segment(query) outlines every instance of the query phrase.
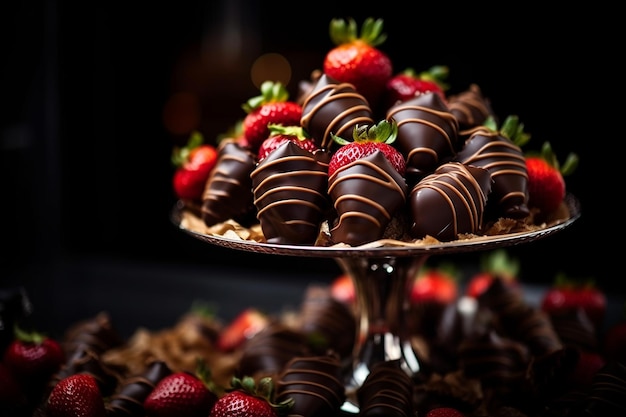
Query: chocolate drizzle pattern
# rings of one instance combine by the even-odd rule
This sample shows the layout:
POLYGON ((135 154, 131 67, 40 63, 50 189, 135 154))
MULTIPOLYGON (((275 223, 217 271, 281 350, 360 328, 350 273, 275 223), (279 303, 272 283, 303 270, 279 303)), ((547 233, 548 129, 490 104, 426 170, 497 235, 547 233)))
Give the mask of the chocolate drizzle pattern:
POLYGON ((450 241, 458 238, 460 233, 477 233, 482 226, 484 210, 491 187, 491 176, 486 169, 450 162, 440 166, 436 171, 423 179, 414 186, 409 195, 409 202, 412 216, 411 235, 416 238, 430 236, 442 241, 450 241))
POLYGON ((483 95, 480 87, 476 84, 471 84, 467 90, 456 95, 450 96, 447 103, 449 110, 457 119, 459 126, 459 135, 464 136, 467 130, 481 125, 487 120, 489 116, 495 117, 490 101, 483 95))
POLYGON ((458 140, 458 122, 449 110, 439 94, 428 92, 394 106, 387 111, 387 119, 394 119, 398 125, 398 134, 396 142, 398 148, 405 157, 407 169, 406 174, 408 183, 413 184, 426 175, 432 172, 446 160, 454 156, 459 147, 458 140))
POLYGON ((281 145, 260 162, 250 175, 257 214, 264 235, 269 243, 294 244, 314 244, 319 233, 320 225, 330 204, 326 192, 328 185, 328 165, 315 158, 314 154, 301 148, 290 140, 281 145))
POLYGON ((400 364, 398 360, 391 360, 374 364, 364 382, 357 392, 357 396, 360 408, 359 415, 363 417, 374 416, 399 417, 406 417, 413 416, 413 382, 407 373, 401 369, 400 364))
POLYGON ((107 416, 112 417, 142 417, 146 414, 143 405, 145 400, 156 386, 158 382, 173 372, 169 368, 164 361, 154 361, 148 365, 147 370, 144 374, 127 378, 121 382, 118 391, 112 395, 110 401, 107 405, 107 416))
POLYGON ((218 159, 207 181, 203 195, 201 211, 203 221, 208 227, 231 218, 236 219, 247 216, 254 209, 250 174, 256 166, 256 160, 254 154, 245 149, 233 140, 223 140, 218 147, 218 159))
POLYGON ((276 386, 276 401, 280 402, 289 398, 294 399, 294 404, 287 416, 292 417, 324 417, 337 415, 340 407, 345 400, 345 388, 341 376, 341 364, 337 355, 329 354, 330 355, 293 357, 286 365, 277 379, 276 386))
POLYGON ((499 132, 480 127, 472 132, 463 148, 455 157, 454 161, 487 169, 491 174, 493 181, 492 193, 490 197, 490 205, 493 201, 493 207, 496 214, 514 219, 526 218, 529 214, 528 204, 528 177, 525 159, 521 148, 499 132))
POLYGON ((338 222, 330 229, 331 241, 340 242, 355 246, 374 241, 382 237, 387 226, 396 212, 404 207, 406 200, 407 186, 405 181, 381 152, 377 150, 366 157, 359 159, 340 168, 330 177, 328 191, 338 216, 338 222))
POLYGON ((353 85, 348 83, 341 83, 326 74, 322 74, 304 100, 302 107, 301 125, 310 135, 322 149, 330 149, 333 143, 332 134, 351 141, 354 128, 357 124, 362 125, 374 125, 373 112, 368 102, 362 95, 358 93, 353 85))

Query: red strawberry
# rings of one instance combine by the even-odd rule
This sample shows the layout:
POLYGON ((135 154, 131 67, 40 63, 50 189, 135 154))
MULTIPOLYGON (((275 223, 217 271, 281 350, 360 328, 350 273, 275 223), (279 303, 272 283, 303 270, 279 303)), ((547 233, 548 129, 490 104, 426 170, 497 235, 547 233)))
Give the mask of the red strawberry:
POLYGON ((198 376, 187 372, 176 372, 161 379, 145 400, 144 405, 146 416, 151 417, 173 417, 178 416, 201 417, 206 417, 217 400, 217 395, 210 390, 206 382, 198 376))
POLYGON ((246 114, 242 124, 243 136, 241 143, 252 151, 256 153, 262 142, 270 135, 269 124, 279 124, 285 126, 299 126, 302 113, 302 109, 300 105, 292 101, 288 101, 289 93, 283 84, 279 82, 266 81, 260 87, 261 95, 251 98, 242 106, 246 114))
POLYGON ((331 283, 330 288, 331 296, 335 299, 339 301, 349 305, 354 303, 356 299, 354 284, 352 278, 347 274, 341 274, 334 279, 331 283))
POLYGON ((476 298, 489 288, 495 278, 503 279, 505 283, 520 287, 517 279, 517 275, 519 271, 519 261, 510 258, 504 249, 498 249, 488 253, 482 258, 480 271, 470 277, 465 289, 465 295, 476 298))
POLYGON ((49 417, 105 417, 105 411, 104 401, 97 383, 93 375, 81 373, 72 375, 60 380, 53 388, 47 400, 47 409, 49 417))
POLYGON ((439 407, 431 409, 427 412, 426 417, 465 417, 466 415, 460 411, 454 408, 448 407, 439 407))
POLYGON ((570 375, 569 383, 579 388, 587 388, 591 386, 595 374, 606 365, 606 359, 598 353, 594 352, 579 350, 579 356, 574 369, 570 375))
POLYGON ((458 282, 454 268, 445 264, 436 268, 425 268, 420 271, 412 285, 410 296, 411 303, 415 303, 432 302, 440 304, 448 304, 456 300, 458 293, 458 282))
POLYGON ((302 127, 298 126, 284 126, 277 124, 269 124, 270 136, 262 142, 259 148, 257 158, 260 163, 268 154, 277 148, 285 141, 292 141, 303 149, 313 152, 319 148, 313 139, 308 136, 302 127))
POLYGON ((356 125, 353 134, 354 142, 349 142, 337 136, 333 136, 333 140, 342 146, 337 149, 331 158, 329 163, 328 174, 330 178, 337 169, 354 161, 365 157, 380 150, 400 175, 404 176, 406 168, 405 160, 401 153, 391 145, 395 140, 397 136, 397 124, 393 121, 382 120, 376 125, 371 126, 365 125, 356 125))
POLYGON ((427 92, 435 92, 446 102, 445 91, 448 88, 444 81, 448 74, 448 67, 444 66, 433 66, 428 70, 417 74, 412 68, 408 68, 389 79, 385 88, 385 106, 388 108, 397 103, 406 101, 420 94, 427 92))
POLYGON ((209 417, 276 417, 285 414, 293 404, 293 400, 289 399, 277 404, 273 403, 273 383, 272 379, 268 377, 262 378, 257 386, 253 377, 245 377, 241 379, 234 378, 232 382, 232 388, 224 395, 218 399, 210 413, 209 417))
POLYGON ((353 19, 332 19, 330 26, 330 38, 336 46, 326 54, 323 64, 323 71, 329 76, 338 81, 352 84, 358 92, 366 98, 372 108, 377 107, 378 102, 385 89, 385 85, 393 73, 392 63, 389 57, 377 47, 386 40, 386 35, 382 33, 383 19, 367 18, 362 25, 360 35, 356 23, 353 19))
POLYGON ((181 148, 175 147, 172 154, 172 162, 176 168, 173 179, 173 187, 177 198, 197 201, 201 200, 205 185, 211 171, 216 164, 217 158, 217 150, 213 145, 207 144, 203 144, 203 136, 198 132, 194 132, 191 136, 186 146, 181 148))
POLYGON ((568 278, 563 274, 559 274, 556 278, 555 282, 551 288, 549 288, 543 296, 541 302, 541 309, 549 314, 562 314, 575 311, 577 309, 582 309, 594 325, 596 330, 600 330, 602 328, 606 313, 607 305, 607 300, 605 295, 591 280, 583 281, 579 281, 568 278))
POLYGON ((15 329, 15 337, 11 343, 4 352, 3 361, 7 367, 13 374, 15 378, 30 389, 39 389, 61 366, 65 360, 65 355, 58 341, 54 339, 37 332, 27 332, 17 327, 15 329))
POLYGON ((219 349, 226 352, 231 351, 238 347, 248 339, 252 337, 266 326, 269 322, 268 316, 254 308, 250 307, 239 313, 219 334, 216 344, 219 349))
POLYGON ((564 176, 571 174, 575 169, 578 163, 578 156, 571 152, 562 167, 553 152, 549 142, 545 142, 539 155, 533 154, 527 154, 526 159, 526 165, 528 176, 528 181, 529 207, 533 207, 538 209, 543 213, 550 213, 554 211, 558 208, 566 194, 566 185, 564 180, 564 176))

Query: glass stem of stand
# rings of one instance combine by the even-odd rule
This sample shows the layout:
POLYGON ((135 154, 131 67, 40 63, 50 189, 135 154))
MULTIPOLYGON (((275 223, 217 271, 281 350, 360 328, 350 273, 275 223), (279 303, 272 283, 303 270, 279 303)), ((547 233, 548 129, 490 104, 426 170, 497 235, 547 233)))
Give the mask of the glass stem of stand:
POLYGON ((383 361, 400 360, 402 366, 410 376, 419 371, 420 364, 411 346, 409 330, 407 326, 407 317, 410 299, 410 291, 415 278, 427 259, 426 255, 412 257, 348 258, 340 258, 336 260, 344 272, 352 278, 355 287, 357 308, 357 331, 353 356, 353 364, 346 378, 348 392, 355 391, 361 386, 375 363, 383 361))

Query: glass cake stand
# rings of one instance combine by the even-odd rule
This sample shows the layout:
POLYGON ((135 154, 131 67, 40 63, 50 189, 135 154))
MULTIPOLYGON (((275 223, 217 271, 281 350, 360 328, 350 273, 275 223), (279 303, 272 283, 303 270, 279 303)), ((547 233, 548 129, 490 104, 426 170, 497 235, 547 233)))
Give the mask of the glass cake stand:
POLYGON ((182 221, 184 209, 177 204, 171 212, 171 221, 182 230, 195 238, 213 245, 261 254, 306 257, 334 258, 344 272, 352 278, 355 287, 357 308, 357 330, 351 368, 346 371, 346 392, 348 399, 343 408, 344 413, 358 413, 358 405, 356 401, 356 391, 363 383, 372 365, 382 361, 397 360, 411 377, 420 371, 420 362, 411 345, 406 320, 410 291, 414 278, 430 256, 482 251, 527 243, 553 235, 569 226, 580 217, 580 202, 569 193, 564 201, 569 213, 569 217, 545 228, 527 232, 522 232, 431 244, 404 246, 385 246, 337 247, 285 245, 233 239, 203 233, 185 228, 182 221))

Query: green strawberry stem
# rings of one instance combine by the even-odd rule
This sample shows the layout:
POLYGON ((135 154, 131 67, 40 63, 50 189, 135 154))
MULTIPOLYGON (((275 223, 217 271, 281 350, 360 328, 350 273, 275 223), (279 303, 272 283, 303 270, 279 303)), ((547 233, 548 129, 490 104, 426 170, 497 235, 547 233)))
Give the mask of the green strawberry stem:
POLYGON ((23 342, 29 343, 40 344, 47 338, 44 334, 34 331, 28 332, 23 329, 16 324, 14 327, 14 332, 15 338, 23 342))
POLYGON ((401 73, 408 76, 426 81, 430 81, 436 83, 443 91, 448 90, 450 86, 446 81, 449 75, 449 68, 444 65, 434 65, 427 70, 423 71, 418 74, 413 68, 407 68, 401 73))
MULTIPOLYGON (((397 121, 393 120, 390 121, 386 120, 382 120, 378 124, 372 125, 355 125, 353 132, 353 136, 354 142, 360 143, 369 142, 375 142, 391 144, 396 140, 398 131, 397 121)), ((342 146, 351 142, 333 134, 332 136, 333 140, 338 144, 342 146)))
POLYGON ((270 131, 270 136, 280 135, 293 136, 302 141, 310 138, 307 132, 300 126, 284 126, 280 124, 269 123, 268 127, 270 131))
POLYGON ((347 21, 343 19, 332 19, 330 23, 330 38, 335 45, 340 45, 360 40, 372 46, 377 46, 383 43, 386 39, 386 34, 382 33, 383 23, 383 18, 375 20, 369 16, 364 22, 362 26, 360 36, 358 33, 358 28, 354 18, 348 18, 347 21))
POLYGON ((203 144, 204 140, 203 134, 198 131, 193 131, 190 136, 187 143, 184 147, 175 147, 172 153, 171 160, 172 164, 176 167, 180 167, 188 160, 190 152, 194 149, 198 147, 203 144))
POLYGON ((283 102, 287 101, 289 97, 289 93, 286 87, 280 82, 273 82, 268 80, 262 83, 260 87, 260 95, 250 98, 247 102, 242 105, 243 110, 247 113, 251 112, 264 104, 275 102, 283 102))
POLYGON ((560 165, 558 160, 551 146, 550 142, 546 141, 542 146, 540 156, 544 159, 553 167, 559 171, 561 175, 565 176, 569 175, 574 172, 578 165, 579 160, 578 155, 572 152, 569 153, 563 165, 560 165))
POLYGON ((519 274, 520 265, 519 261, 510 257, 505 249, 497 249, 486 254, 481 260, 481 264, 482 270, 507 277, 515 277, 519 274))

